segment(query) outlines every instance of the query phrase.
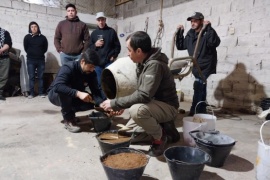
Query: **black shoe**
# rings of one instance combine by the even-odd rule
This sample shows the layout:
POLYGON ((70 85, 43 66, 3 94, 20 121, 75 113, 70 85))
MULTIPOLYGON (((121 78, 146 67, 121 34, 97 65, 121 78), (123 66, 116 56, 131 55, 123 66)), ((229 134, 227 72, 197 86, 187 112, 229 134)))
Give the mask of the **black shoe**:
POLYGON ((76 133, 81 131, 81 129, 78 125, 77 127, 77 118, 75 118, 71 120, 64 120, 65 128, 69 131, 73 133, 76 133))
POLYGON ((164 132, 165 131, 167 138, 168 142, 170 143, 174 143, 180 140, 180 135, 175 126, 174 121, 168 121, 170 122, 160 123, 160 124, 163 128, 164 132))
POLYGON ((5 101, 6 99, 4 96, 0 95, 0 100, 1 100, 5 101))
POLYGON ((155 157, 162 155, 165 149, 167 142, 167 138, 165 134, 166 133, 163 133, 162 138, 159 140, 155 140, 153 141, 148 153, 150 156, 155 157))

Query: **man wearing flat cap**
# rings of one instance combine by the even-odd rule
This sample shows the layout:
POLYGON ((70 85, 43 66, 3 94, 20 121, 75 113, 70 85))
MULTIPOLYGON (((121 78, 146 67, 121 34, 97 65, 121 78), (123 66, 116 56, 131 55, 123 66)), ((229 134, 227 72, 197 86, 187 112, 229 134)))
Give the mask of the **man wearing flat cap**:
POLYGON ((195 78, 194 84, 193 86, 194 92, 192 106, 191 105, 189 116, 193 116, 196 113, 206 113, 206 103, 202 103, 198 104, 201 101, 206 101, 207 89, 207 84, 202 80, 204 79, 206 80, 210 75, 216 73, 217 59, 217 53, 216 49, 220 43, 220 39, 215 30, 211 26, 210 21, 204 20, 203 14, 199 12, 196 12, 191 16, 186 19, 191 22, 191 29, 187 33, 185 37, 183 36, 184 30, 184 26, 179 24, 176 40, 176 46, 178 50, 188 50, 189 57, 193 55, 199 32, 200 32, 204 25, 206 26, 202 33, 201 41, 198 47, 197 62, 203 74, 204 78, 200 76, 196 67, 193 68, 192 72, 195 78), (195 108, 197 104, 198 105, 195 112, 195 108))
MULTIPOLYGON (((100 60, 99 65, 95 67, 95 72, 96 70, 99 86, 101 89, 101 74, 103 70, 104 69, 108 66, 115 61, 118 56, 119 52, 120 54, 121 47, 116 31, 110 27, 106 24, 106 17, 103 12, 98 12, 96 15, 97 26, 98 25, 97 29, 92 32, 90 38, 90 48, 95 50, 98 54, 100 58, 100 60)), ((105 97, 104 93, 102 91, 103 97, 105 97)))

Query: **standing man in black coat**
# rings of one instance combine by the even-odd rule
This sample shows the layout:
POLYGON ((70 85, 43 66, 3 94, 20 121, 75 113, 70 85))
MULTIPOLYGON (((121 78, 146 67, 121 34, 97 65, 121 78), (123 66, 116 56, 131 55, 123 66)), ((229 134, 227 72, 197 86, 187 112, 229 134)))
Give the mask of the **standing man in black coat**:
POLYGON ((27 34, 24 38, 24 48, 27 54, 27 67, 29 78, 29 84, 30 94, 27 98, 32 99, 35 95, 34 89, 35 79, 35 73, 37 70, 38 84, 38 92, 39 96, 44 98, 45 96, 44 92, 43 77, 44 72, 45 68, 45 55, 44 55, 47 51, 48 47, 48 43, 47 38, 43 35, 41 33, 39 26, 36 22, 30 22, 29 25, 29 34, 27 34))
MULTIPOLYGON (((106 18, 103 12, 97 12, 96 17, 98 28, 92 32, 91 36, 90 37, 90 48, 95 50, 98 54, 100 58, 100 60, 99 65, 95 67, 95 72, 96 70, 99 86, 100 88, 101 86, 101 74, 104 68, 105 68, 115 61, 119 54, 121 50, 121 47, 116 31, 110 27, 106 25, 106 18)), ((102 92, 104 97, 105 97, 103 92, 102 92)))
POLYGON ((198 47, 197 62, 203 74, 204 78, 200 77, 200 76, 196 67, 193 68, 192 72, 195 77, 194 86, 193 85, 194 91, 193 100, 189 115, 192 116, 196 113, 202 113, 206 113, 206 104, 202 103, 198 104, 200 101, 206 101, 207 89, 207 83, 202 81, 207 79, 211 74, 216 74, 217 58, 217 53, 216 49, 220 43, 220 39, 217 34, 215 30, 211 26, 210 21, 204 20, 203 14, 199 12, 195 12, 193 15, 187 18, 187 21, 191 21, 191 29, 187 33, 185 37, 183 36, 184 30, 183 25, 179 25, 176 40, 176 46, 178 50, 188 50, 189 56, 193 56, 194 51, 197 41, 199 33, 205 24, 206 28, 202 34, 201 41, 198 47), (195 107, 196 107, 197 103, 198 105, 195 112, 195 107))

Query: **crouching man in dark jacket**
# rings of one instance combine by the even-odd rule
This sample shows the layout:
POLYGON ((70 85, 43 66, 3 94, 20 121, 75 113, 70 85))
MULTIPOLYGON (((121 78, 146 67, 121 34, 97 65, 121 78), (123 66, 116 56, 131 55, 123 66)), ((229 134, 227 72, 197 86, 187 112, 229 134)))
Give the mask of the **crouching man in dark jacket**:
POLYGON ((126 42, 128 50, 128 54, 132 61, 137 64, 137 90, 129 96, 121 97, 114 99, 105 101, 99 106, 107 110, 118 110, 128 108, 131 116, 135 123, 144 129, 146 133, 152 137, 152 145, 149 150, 149 155, 154 156, 162 155, 167 141, 174 142, 178 141, 180 137, 178 132, 174 124, 177 114, 177 109, 179 104, 176 92, 174 78, 168 67, 168 59, 165 54, 161 53, 161 49, 155 48, 151 48, 151 40, 148 34, 142 31, 138 31, 128 36, 126 42))
POLYGON ((65 128, 72 132, 79 132, 80 128, 77 124, 77 119, 74 114, 79 111, 84 111, 88 110, 93 109, 95 105, 98 106, 104 99, 102 98, 100 88, 99 90, 96 74, 94 70, 95 69, 95 65, 99 62, 99 58, 97 54, 94 50, 87 49, 83 54, 80 61, 69 62, 63 65, 60 69, 55 79, 51 85, 48 90, 48 97, 51 103, 57 106, 61 106, 61 110, 64 120, 65 128), (84 90, 87 86, 91 89, 91 94, 90 94, 84 90))

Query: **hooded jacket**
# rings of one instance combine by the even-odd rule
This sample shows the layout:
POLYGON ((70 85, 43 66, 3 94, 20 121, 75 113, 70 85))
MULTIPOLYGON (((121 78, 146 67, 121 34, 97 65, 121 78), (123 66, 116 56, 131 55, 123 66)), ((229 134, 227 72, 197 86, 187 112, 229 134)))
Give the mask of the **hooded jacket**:
POLYGON ((118 109, 128 108, 135 104, 142 103, 148 103, 153 99, 164 102, 176 108, 176 110, 179 106, 178 98, 176 93, 175 84, 173 76, 168 67, 168 59, 165 54, 161 53, 161 49, 152 48, 151 54, 149 58, 142 63, 144 64, 137 64, 137 73, 138 77, 137 84, 137 90, 131 95, 111 100, 111 105, 114 110, 120 110, 118 109))
POLYGON ((30 22, 29 25, 29 34, 27 34, 24 38, 24 50, 26 51, 28 60, 45 60, 45 56, 44 55, 47 51, 48 47, 48 43, 47 38, 43 35, 41 33, 39 26, 36 22, 30 22), (38 29, 38 30, 37 34, 32 34, 31 27, 33 24, 37 25, 38 29))
POLYGON ((116 59, 121 50, 121 46, 116 32, 115 31, 115 30, 110 27, 107 26, 107 23, 103 29, 99 28, 95 30, 91 33, 90 42, 90 48, 95 50, 98 54, 100 58, 100 61, 99 66, 104 67, 105 67, 106 64, 110 63, 110 58, 113 57, 116 59), (105 44, 101 47, 96 47, 95 44, 98 39, 98 35, 103 35, 104 43, 105 44))
POLYGON ((74 19, 69 19, 66 16, 66 20, 60 21, 55 31, 54 42, 54 44, 58 52, 64 52, 65 54, 72 55, 78 55, 82 53, 88 48, 89 44, 89 30, 86 24, 83 22, 76 16, 74 19))
MULTIPOLYGON (((217 60, 217 54, 216 47, 218 47, 220 43, 220 39, 217 34, 215 30, 211 27, 210 23, 206 28, 202 34, 200 43, 198 47, 197 60, 197 62, 203 74, 206 78, 211 74, 215 74, 216 72, 217 60)), ((176 46, 178 50, 183 50, 187 49, 188 51, 189 56, 193 56, 194 51, 198 36, 199 33, 196 33, 194 29, 190 29, 185 37, 185 39, 183 35, 184 31, 183 30, 179 30, 177 34, 176 41, 176 46)), ((193 75, 197 78, 200 78, 198 71, 196 67, 194 67, 192 71, 193 75)))

